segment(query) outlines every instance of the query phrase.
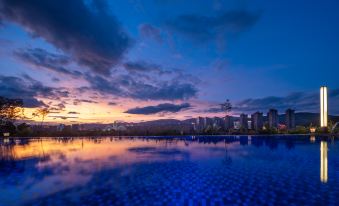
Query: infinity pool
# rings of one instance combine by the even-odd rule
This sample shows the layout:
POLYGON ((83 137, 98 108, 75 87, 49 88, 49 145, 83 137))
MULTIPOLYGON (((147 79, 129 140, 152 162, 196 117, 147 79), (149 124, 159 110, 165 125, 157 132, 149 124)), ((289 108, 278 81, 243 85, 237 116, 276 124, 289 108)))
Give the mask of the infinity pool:
POLYGON ((260 137, 256 136, 210 137, 193 137, 160 137, 120 138, 116 137, 96 138, 61 138, 23 139, 0 139, 0 206, 23 205, 145 205, 339 205, 339 141, 331 139, 324 140, 317 137, 303 136, 280 136, 260 137))

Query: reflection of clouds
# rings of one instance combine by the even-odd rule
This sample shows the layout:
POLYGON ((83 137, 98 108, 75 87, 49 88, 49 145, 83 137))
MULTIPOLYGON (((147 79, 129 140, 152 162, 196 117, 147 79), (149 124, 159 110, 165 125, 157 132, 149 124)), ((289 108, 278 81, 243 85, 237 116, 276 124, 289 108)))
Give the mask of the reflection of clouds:
POLYGON ((177 149, 171 148, 172 149, 167 148, 163 148, 149 147, 134 147, 127 150, 130 152, 147 154, 164 155, 172 155, 181 154, 185 154, 188 153, 177 149))
POLYGON ((46 176, 46 174, 51 175, 56 175, 65 174, 69 173, 71 169, 70 166, 67 165, 67 162, 58 162, 51 164, 41 165, 39 166, 40 172, 44 173, 46 176))
POLYGON ((134 148, 129 148, 128 151, 138 153, 145 153, 156 150, 156 148, 154 147, 132 147, 134 148))
MULTIPOLYGON (((0 196, 12 204, 18 205, 25 201, 30 201, 36 198, 40 200, 67 194, 69 198, 80 193, 92 196, 93 188, 109 190, 109 198, 118 193, 131 192, 130 188, 134 188, 138 183, 141 192, 151 179, 156 187, 163 180, 161 175, 155 172, 163 172, 166 178, 171 174, 175 176, 171 180, 180 183, 187 180, 188 183, 197 176, 209 172, 221 172, 219 176, 213 173, 205 178, 210 180, 217 179, 215 185, 221 180, 230 181, 235 184, 240 183, 226 174, 231 171, 233 176, 239 173, 245 174, 240 176, 253 175, 259 179, 263 174, 286 179, 280 183, 284 185, 290 174, 310 174, 314 166, 314 161, 319 162, 319 157, 310 156, 310 151, 318 152, 319 147, 308 147, 309 137, 305 138, 304 146, 302 141, 295 142, 293 138, 289 140, 285 139, 269 140, 257 137, 251 137, 250 146, 241 146, 238 138, 232 137, 228 139, 217 137, 198 137, 194 138, 186 137, 175 138, 171 137, 153 138, 112 138, 85 138, 81 139, 73 138, 63 138, 36 140, 31 140, 25 145, 17 145, 5 146, 0 144, 2 151, 1 155, 7 154, 7 160, 10 156, 10 162, 0 158, 0 196), (8 191, 14 191, 25 194, 20 200, 11 199, 8 191), (196 168, 202 169, 203 173, 194 173, 196 168), (277 147, 278 144, 286 144, 286 147, 277 147), (294 142, 296 149, 290 150, 294 142), (282 177, 277 174, 285 173, 282 177), (180 175, 186 175, 187 179, 180 175), (258 148, 261 144, 264 147, 258 148)), ((327 180, 327 150, 324 144, 321 144, 322 157, 321 164, 326 169, 321 175, 321 180, 327 180)), ((311 178, 306 175, 298 178, 311 178)), ((154 191, 151 187, 148 191, 154 191)))
POLYGON ((187 159, 191 156, 189 152, 174 148, 162 147, 132 147, 127 149, 128 152, 136 154, 138 159, 141 161, 159 161, 178 160, 182 160, 187 159))

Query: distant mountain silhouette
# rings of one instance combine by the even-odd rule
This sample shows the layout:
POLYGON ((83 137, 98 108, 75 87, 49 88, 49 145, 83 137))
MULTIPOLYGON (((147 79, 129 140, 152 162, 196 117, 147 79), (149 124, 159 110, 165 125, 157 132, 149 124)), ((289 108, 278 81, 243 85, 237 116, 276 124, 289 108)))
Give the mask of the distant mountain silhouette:
POLYGON ((167 125, 177 125, 182 123, 182 121, 174 119, 158 119, 160 120, 155 120, 142 122, 138 123, 141 126, 152 126, 150 125, 154 126, 167 125))
MULTIPOLYGON (((307 126, 308 126, 312 123, 314 125, 319 125, 320 120, 320 116, 319 113, 313 113, 303 112, 299 112, 301 113, 296 113, 295 116, 296 125, 307 126)), ((339 116, 337 116, 329 115, 329 121, 338 122, 339 122, 339 116)), ((280 123, 284 123, 285 121, 285 114, 281 114, 283 115, 279 115, 279 119, 280 123)))

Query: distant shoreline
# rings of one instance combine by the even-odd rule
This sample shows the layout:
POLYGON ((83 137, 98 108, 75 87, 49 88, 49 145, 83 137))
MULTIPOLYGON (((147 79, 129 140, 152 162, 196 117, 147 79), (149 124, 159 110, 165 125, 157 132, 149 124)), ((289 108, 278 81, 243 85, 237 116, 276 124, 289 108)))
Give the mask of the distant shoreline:
POLYGON ((123 137, 144 138, 151 137, 149 138, 165 137, 169 138, 171 137, 175 138, 196 137, 272 137, 272 136, 276 137, 280 137, 305 136, 326 137, 330 137, 339 138, 339 134, 243 134, 223 135, 206 135, 200 134, 198 135, 98 135, 78 136, 42 136, 22 137, 18 136, 0 137, 0 139, 11 139, 15 138, 20 139, 24 139, 45 138, 98 138, 113 137, 118 138, 123 137))

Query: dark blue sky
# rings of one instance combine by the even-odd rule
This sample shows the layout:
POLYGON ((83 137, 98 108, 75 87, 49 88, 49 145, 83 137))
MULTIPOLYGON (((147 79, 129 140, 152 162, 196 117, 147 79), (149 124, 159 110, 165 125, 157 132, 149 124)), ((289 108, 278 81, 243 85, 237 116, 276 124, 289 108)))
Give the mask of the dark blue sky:
POLYGON ((339 49, 339 2, 334 0, 316 1, 297 0, 275 1, 216 0, 206 1, 154 0, 145 1, 133 0, 104 1, 100 0, 49 1, 37 0, 0 0, 1 15, 0 20, 0 82, 1 90, 0 95, 12 97, 21 95, 28 107, 47 106, 54 109, 57 114, 54 120, 103 121, 114 119, 135 120, 144 120, 152 118, 184 118, 200 115, 217 115, 217 104, 229 98, 235 106, 234 113, 260 110, 264 111, 272 107, 282 110, 292 107, 300 111, 308 111, 317 112, 319 86, 326 85, 330 88, 330 107, 331 113, 339 114, 339 85, 338 81, 339 49), (72 119, 68 112, 81 107, 82 112, 72 119), (144 111, 143 107, 149 112, 144 114, 129 113, 129 111, 144 111), (149 107, 158 109, 153 113, 148 111, 149 107), (98 107, 106 109, 97 111, 98 107))

